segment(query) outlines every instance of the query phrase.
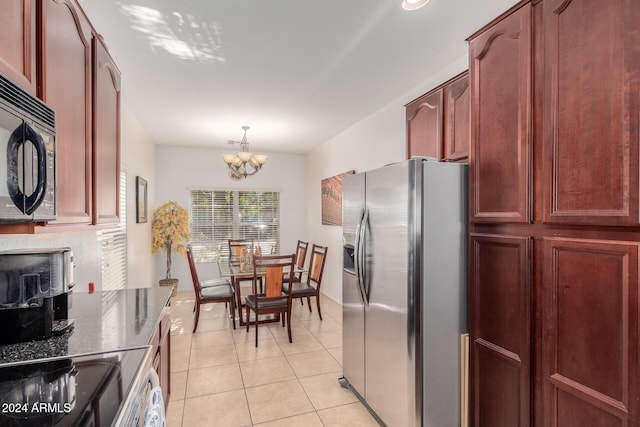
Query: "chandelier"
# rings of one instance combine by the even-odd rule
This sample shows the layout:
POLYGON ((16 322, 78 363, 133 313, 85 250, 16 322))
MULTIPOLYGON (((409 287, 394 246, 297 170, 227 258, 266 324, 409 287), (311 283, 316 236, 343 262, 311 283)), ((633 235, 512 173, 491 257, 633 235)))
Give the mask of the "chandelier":
POLYGON ((242 126, 244 133, 243 137, 241 141, 229 141, 229 144, 240 144, 241 151, 236 154, 226 154, 222 156, 229 169, 229 174, 232 180, 239 181, 258 172, 267 161, 267 155, 253 155, 249 150, 249 144, 247 141, 246 133, 250 126, 242 126))

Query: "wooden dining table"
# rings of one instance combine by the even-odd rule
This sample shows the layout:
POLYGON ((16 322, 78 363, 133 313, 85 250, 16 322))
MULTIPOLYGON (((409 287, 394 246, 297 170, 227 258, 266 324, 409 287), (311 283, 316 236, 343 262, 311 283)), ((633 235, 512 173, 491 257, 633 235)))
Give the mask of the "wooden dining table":
MULTIPOLYGON (((219 269, 220 277, 228 278, 234 287, 236 298, 236 306, 238 309, 239 324, 245 327, 247 322, 252 323, 249 319, 245 320, 243 316, 245 305, 242 299, 240 282, 243 280, 249 280, 253 279, 253 266, 242 265, 239 258, 234 256, 218 256, 217 263, 219 269)), ((271 323, 279 321, 278 317, 274 315, 261 315, 259 319, 259 323, 271 323)), ((301 273, 305 273, 307 269, 294 265, 294 275, 301 273)), ((256 272, 260 275, 260 269, 256 272)))

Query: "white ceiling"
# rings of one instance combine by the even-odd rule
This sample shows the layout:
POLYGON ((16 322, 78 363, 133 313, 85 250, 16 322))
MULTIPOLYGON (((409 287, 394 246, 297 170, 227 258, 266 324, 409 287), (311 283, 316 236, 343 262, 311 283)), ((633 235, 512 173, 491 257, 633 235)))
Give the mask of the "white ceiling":
POLYGON ((253 151, 304 153, 420 85, 432 75, 464 56, 467 51, 466 38, 517 1, 513 0, 432 0, 423 8, 410 12, 401 9, 401 0, 80 0, 81 5, 106 42, 123 75, 123 101, 157 144, 228 148, 227 141, 241 139, 243 124, 251 127, 247 135, 253 151))

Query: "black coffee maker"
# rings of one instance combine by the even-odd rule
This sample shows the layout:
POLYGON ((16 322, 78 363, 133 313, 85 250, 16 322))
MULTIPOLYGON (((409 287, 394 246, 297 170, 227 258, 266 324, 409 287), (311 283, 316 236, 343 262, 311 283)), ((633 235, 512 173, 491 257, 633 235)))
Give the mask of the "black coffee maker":
POLYGON ((47 339, 53 335, 63 333, 73 323, 68 317, 68 312, 71 305, 71 290, 74 284, 73 273, 73 251, 69 248, 57 248, 53 249, 25 249, 0 252, 0 322, 3 326, 0 330, 0 345, 27 341, 47 339))

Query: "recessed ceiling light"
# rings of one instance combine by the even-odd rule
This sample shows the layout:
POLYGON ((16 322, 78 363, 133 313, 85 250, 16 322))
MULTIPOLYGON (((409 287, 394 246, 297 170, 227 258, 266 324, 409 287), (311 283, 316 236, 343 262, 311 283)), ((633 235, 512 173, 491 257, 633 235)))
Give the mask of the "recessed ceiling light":
POLYGON ((403 9, 408 10, 415 10, 420 8, 426 5, 429 1, 430 0, 403 0, 402 5, 403 9))

